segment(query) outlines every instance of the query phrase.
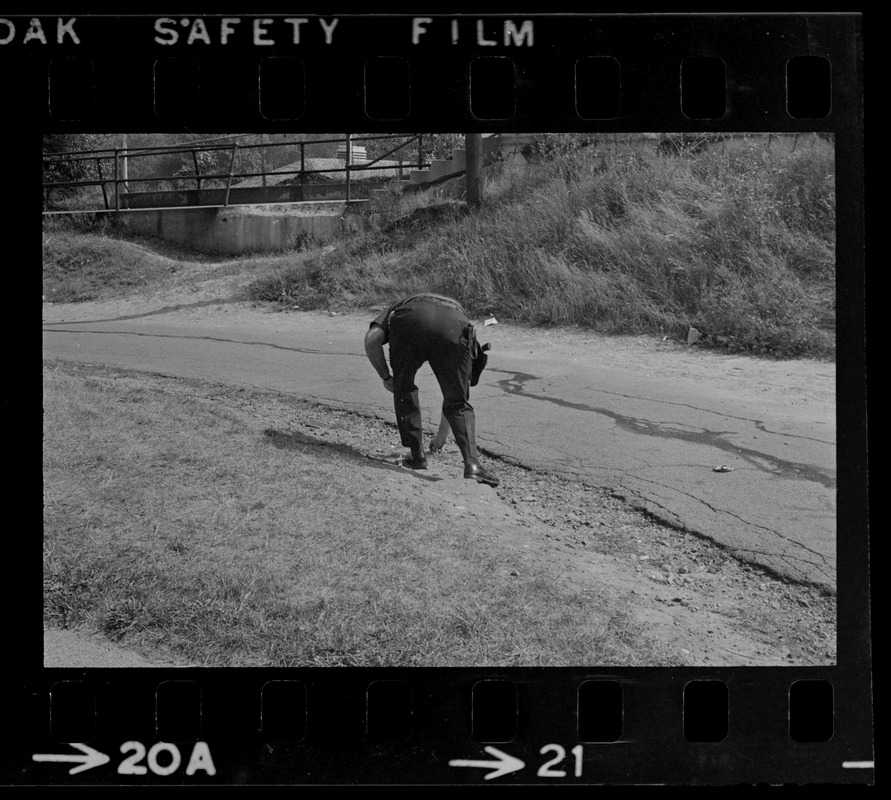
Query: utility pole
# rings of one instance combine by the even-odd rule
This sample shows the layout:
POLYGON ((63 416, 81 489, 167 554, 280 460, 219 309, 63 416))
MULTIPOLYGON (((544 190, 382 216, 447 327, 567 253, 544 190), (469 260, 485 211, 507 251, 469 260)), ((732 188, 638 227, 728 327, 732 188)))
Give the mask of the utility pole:
POLYGON ((345 185, 345 199, 348 204, 351 200, 351 175, 352 147, 351 134, 346 134, 345 173, 346 184, 345 185))
POLYGON ((482 201, 482 149, 481 134, 465 134, 466 164, 466 196, 468 205, 472 208, 478 208, 482 201))

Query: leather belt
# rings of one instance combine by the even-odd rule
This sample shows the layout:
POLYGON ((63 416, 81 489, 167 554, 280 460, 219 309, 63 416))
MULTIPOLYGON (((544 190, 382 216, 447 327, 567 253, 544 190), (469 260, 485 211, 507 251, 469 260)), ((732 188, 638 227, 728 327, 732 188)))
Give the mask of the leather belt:
POLYGON ((455 301, 431 295, 417 295, 410 298, 406 301, 406 304, 418 301, 426 302, 441 305, 463 311, 462 306, 455 301))

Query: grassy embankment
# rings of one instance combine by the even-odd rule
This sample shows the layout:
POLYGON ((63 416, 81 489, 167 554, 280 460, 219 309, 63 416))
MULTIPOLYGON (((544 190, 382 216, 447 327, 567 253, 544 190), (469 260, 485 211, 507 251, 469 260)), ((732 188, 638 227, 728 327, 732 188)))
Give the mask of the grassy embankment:
POLYGON ((126 296, 191 277, 198 281, 211 270, 215 276, 235 274, 252 267, 254 259, 231 259, 224 263, 197 252, 189 252, 159 240, 122 239, 103 215, 84 214, 74 217, 45 217, 43 228, 43 300, 51 302, 72 303, 126 296))
MULTIPOLYGON (((207 387, 190 395, 178 381, 93 367, 47 364, 44 373, 44 610, 47 627, 97 629, 115 640, 158 656, 206 666, 397 666, 639 664, 671 663, 671 652, 650 642, 622 604, 564 586, 552 566, 524 561, 519 573, 511 569, 517 554, 490 546, 470 522, 439 513, 421 495, 409 501, 392 497, 379 472, 353 455, 266 430, 260 420, 276 400, 249 391, 207 387)), ((299 403, 290 397, 280 405, 299 415, 299 403)))

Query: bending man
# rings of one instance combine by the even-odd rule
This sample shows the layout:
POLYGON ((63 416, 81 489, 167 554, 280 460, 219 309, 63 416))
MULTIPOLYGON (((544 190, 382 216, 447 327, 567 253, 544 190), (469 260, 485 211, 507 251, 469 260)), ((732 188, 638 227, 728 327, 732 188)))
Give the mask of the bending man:
POLYGON ((393 304, 373 320, 365 337, 366 354, 389 392, 394 394, 395 411, 402 444, 411 450, 411 457, 403 461, 405 465, 414 469, 425 469, 427 465, 417 387, 415 381, 417 370, 428 361, 443 393, 442 411, 452 431, 464 461, 464 477, 493 486, 498 486, 498 479, 483 469, 479 462, 475 436, 475 416, 469 398, 474 351, 477 347, 474 328, 457 302, 449 298, 431 294, 418 294, 393 304), (392 376, 389 371, 383 348, 388 343, 392 376))

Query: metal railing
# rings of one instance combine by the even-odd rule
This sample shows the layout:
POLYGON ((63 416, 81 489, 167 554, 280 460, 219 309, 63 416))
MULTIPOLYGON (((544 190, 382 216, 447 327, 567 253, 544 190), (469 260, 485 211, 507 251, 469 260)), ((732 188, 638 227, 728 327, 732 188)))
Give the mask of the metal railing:
POLYGON ((348 134, 342 137, 316 140, 296 140, 242 144, 239 136, 166 146, 134 148, 112 148, 75 151, 44 155, 44 208, 48 205, 52 190, 100 187, 105 210, 121 211, 124 197, 131 193, 133 184, 149 185, 162 183, 180 185, 185 182, 193 182, 198 191, 214 182, 221 182, 225 191, 223 205, 229 206, 233 181, 260 178, 264 187, 272 175, 280 181, 284 177, 298 176, 303 180, 311 176, 335 175, 343 173, 345 180, 345 201, 351 203, 357 173, 390 170, 401 176, 403 169, 422 169, 430 165, 425 158, 425 134, 406 136, 383 135, 355 137, 348 134), (160 174, 134 175, 133 167, 143 159, 177 155, 191 157, 194 174, 160 174), (343 166, 307 169, 307 149, 331 144, 345 145, 345 157, 343 166), (270 170, 266 168, 267 153, 273 148, 299 148, 299 163, 288 164, 294 169, 280 168, 270 170), (369 161, 357 164, 353 159, 353 147, 361 143, 395 139, 394 145, 369 161), (86 165, 95 165, 95 177, 81 177, 71 180, 46 180, 53 172, 66 171, 90 172, 86 165), (260 168, 236 172, 237 156, 254 152, 259 155, 260 168), (228 165, 224 172, 201 172, 201 161, 220 161, 213 156, 228 155, 228 165), (390 156, 410 152, 411 158, 397 161, 396 165, 381 163, 390 156))

